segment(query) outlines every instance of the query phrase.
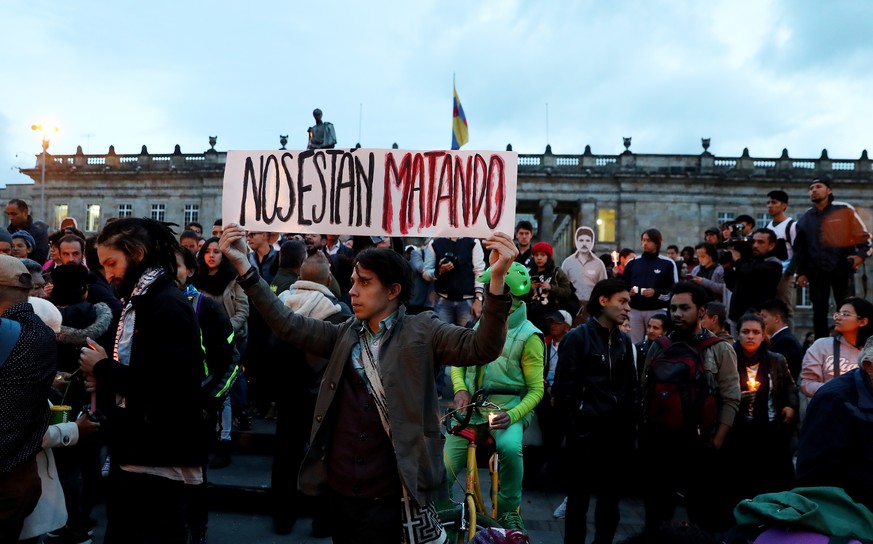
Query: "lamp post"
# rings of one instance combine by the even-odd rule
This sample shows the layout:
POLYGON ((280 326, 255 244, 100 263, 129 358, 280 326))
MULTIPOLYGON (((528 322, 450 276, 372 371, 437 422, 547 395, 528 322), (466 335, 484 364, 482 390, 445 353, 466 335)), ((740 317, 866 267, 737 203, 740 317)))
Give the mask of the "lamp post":
MULTIPOLYGON (((41 186, 40 207, 42 220, 48 222, 45 197, 45 177, 47 152, 50 142, 42 125, 32 125, 32 130, 40 132, 42 139, 42 147, 41 186)), ((53 127, 51 130, 56 133, 59 131, 58 127, 53 127)))

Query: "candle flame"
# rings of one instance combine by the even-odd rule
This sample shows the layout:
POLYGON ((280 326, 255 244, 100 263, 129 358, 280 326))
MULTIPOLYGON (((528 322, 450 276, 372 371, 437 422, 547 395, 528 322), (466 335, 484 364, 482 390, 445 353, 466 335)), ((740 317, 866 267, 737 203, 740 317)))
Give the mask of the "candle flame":
POLYGON ((751 378, 747 381, 748 389, 751 392, 755 392, 759 389, 760 382, 759 382, 753 378, 751 378))

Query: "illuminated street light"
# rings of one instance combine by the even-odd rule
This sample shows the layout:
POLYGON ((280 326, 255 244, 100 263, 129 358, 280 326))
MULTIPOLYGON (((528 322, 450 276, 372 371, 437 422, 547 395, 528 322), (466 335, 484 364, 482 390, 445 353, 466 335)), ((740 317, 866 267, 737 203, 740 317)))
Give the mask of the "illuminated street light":
MULTIPOLYGON (((45 182, 46 160, 47 150, 51 141, 47 137, 46 131, 43 126, 34 124, 31 128, 34 131, 40 132, 42 139, 42 157, 41 180, 41 195, 40 200, 41 218, 44 222, 48 220, 45 197, 45 182)), ((56 126, 48 130, 57 133, 59 129, 56 126)))

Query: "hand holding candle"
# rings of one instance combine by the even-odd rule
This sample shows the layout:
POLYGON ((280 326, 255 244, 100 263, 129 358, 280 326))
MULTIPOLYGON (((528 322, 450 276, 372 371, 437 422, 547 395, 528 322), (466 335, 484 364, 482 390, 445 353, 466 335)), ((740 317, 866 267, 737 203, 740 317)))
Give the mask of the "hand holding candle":
POLYGON ((619 252, 615 250, 611 252, 611 256, 614 266, 618 266, 619 260, 619 252))
POLYGON ((505 429, 509 427, 511 423, 511 418, 507 412, 497 411, 489 412, 488 416, 489 422, 489 427, 496 430, 505 429))
POLYGON ((755 378, 750 378, 747 382, 748 390, 749 391, 753 393, 757 392, 758 388, 759 388, 760 384, 755 378))

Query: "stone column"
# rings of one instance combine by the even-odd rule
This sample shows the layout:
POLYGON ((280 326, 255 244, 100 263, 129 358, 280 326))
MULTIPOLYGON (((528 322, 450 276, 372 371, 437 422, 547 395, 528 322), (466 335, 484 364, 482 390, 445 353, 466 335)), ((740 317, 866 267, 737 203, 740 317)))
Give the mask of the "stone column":
POLYGON ((541 200, 539 203, 539 231, 536 238, 540 241, 544 241, 549 243, 553 243, 554 232, 555 214, 554 210, 557 205, 556 200, 541 200))

